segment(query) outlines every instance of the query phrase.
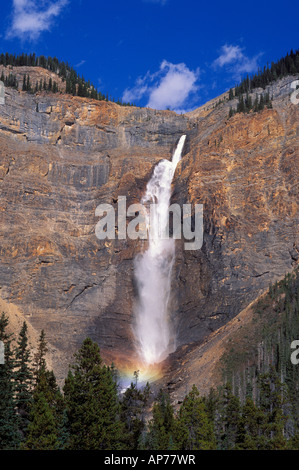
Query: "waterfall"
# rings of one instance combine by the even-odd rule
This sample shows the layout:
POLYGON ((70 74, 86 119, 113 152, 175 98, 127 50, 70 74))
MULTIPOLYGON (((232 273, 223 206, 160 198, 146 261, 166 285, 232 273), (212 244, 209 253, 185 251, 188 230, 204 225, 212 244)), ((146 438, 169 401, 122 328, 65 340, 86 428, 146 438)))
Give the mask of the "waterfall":
POLYGON ((153 174, 147 185, 145 194, 140 203, 146 207, 147 217, 146 221, 149 239, 147 250, 135 259, 135 274, 138 291, 138 304, 136 308, 136 317, 135 334, 138 345, 138 351, 143 362, 148 365, 158 363, 167 357, 171 351, 171 342, 173 342, 169 319, 169 308, 171 289, 171 276, 172 268, 175 257, 175 240, 166 236, 168 232, 169 216, 169 209, 171 194, 171 186, 176 167, 180 159, 186 136, 184 134, 180 139, 171 161, 163 160, 155 167, 153 174))

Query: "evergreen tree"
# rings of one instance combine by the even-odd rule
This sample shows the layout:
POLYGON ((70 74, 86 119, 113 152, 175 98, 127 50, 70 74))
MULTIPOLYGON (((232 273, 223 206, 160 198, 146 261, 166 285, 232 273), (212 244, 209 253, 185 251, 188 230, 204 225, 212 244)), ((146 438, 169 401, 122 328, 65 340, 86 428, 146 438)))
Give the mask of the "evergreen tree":
POLYGON ((25 443, 22 445, 22 449, 29 450, 55 450, 59 449, 58 430, 57 422, 55 418, 55 414, 48 401, 42 389, 45 385, 43 382, 45 377, 41 377, 41 380, 34 393, 33 400, 33 404, 31 410, 27 436, 25 443))
MULTIPOLYGON (((21 67, 23 66, 32 67, 41 67, 55 73, 61 78, 62 82, 66 82, 65 92, 74 96, 78 95, 84 97, 90 97, 97 100, 102 100, 106 99, 105 95, 98 91, 90 81, 86 81, 83 76, 81 78, 78 74, 67 62, 60 61, 56 58, 41 56, 37 57, 35 53, 29 54, 30 55, 23 53, 19 55, 15 55, 7 53, 0 55, 0 65, 21 67)), ((39 85, 39 91, 51 91, 55 93, 58 92, 58 85, 53 82, 52 78, 50 78, 48 86, 45 79, 39 85)), ((30 82, 30 76, 26 74, 23 83, 23 91, 32 92, 32 88, 30 82)), ((126 106, 133 105, 130 103, 124 103, 120 100, 116 100, 112 97, 111 100, 121 105, 126 106)), ((10 86, 17 88, 16 78, 14 78, 14 85, 9 84, 5 86, 10 86)))
POLYGON ((18 448, 21 436, 18 430, 18 419, 15 407, 15 403, 14 394, 15 390, 14 385, 14 360, 11 346, 12 336, 5 331, 8 325, 8 319, 4 313, 2 313, 0 319, 0 339, 4 344, 4 364, 0 364, 0 450, 6 450, 18 448))
POLYGON ((154 404, 152 412, 152 418, 149 424, 149 429, 145 439, 144 445, 146 449, 153 450, 172 450, 174 447, 174 412, 168 395, 164 391, 160 390, 157 400, 154 404))
POLYGON ((261 375, 259 379, 260 396, 259 401, 260 407, 263 413, 263 420, 262 431, 264 439, 264 448, 267 450, 279 450, 286 449, 287 445, 284 435, 284 427, 286 423, 286 416, 284 415, 283 408, 285 403, 286 393, 285 386, 281 383, 273 366, 271 366, 268 373, 261 375))
POLYGON ((258 111, 262 111, 264 108, 264 98, 263 94, 261 94, 259 99, 258 110, 258 111))
POLYGON ((213 388, 211 388, 208 395, 204 397, 203 398, 205 405, 208 418, 210 422, 215 423, 216 419, 217 411, 219 407, 219 400, 220 402, 219 393, 213 388))
POLYGON ((56 378, 53 372, 48 370, 45 357, 48 349, 44 330, 42 330, 40 336, 37 351, 34 357, 34 368, 35 386, 30 409, 30 421, 27 431, 28 431, 26 440, 23 446, 25 449, 44 450, 55 449, 63 448, 64 443, 65 425, 65 405, 63 397, 57 383, 56 378))
POLYGON ((29 92, 31 91, 31 87, 30 78, 29 74, 27 75, 26 84, 26 91, 29 92))
POLYGON ((150 388, 148 383, 143 391, 137 389, 137 384, 131 383, 131 386, 126 389, 121 402, 121 419, 125 426, 126 445, 128 449, 138 449, 139 441, 140 443, 142 433, 145 427, 145 407, 149 396, 150 388))
POLYGON ((234 115, 234 111, 232 107, 230 107, 229 112, 229 118, 233 116, 234 115))
POLYGON ((260 411, 256 406, 251 398, 247 397, 243 407, 242 408, 242 414, 238 422, 237 428, 236 439, 236 449, 240 450, 258 450, 260 447, 260 439, 261 431, 262 415, 260 411))
POLYGON ((235 446, 237 433, 239 428, 240 412, 240 402, 239 398, 235 396, 232 392, 232 387, 230 383, 227 383, 224 387, 222 399, 222 411, 221 409, 222 417, 222 425, 221 444, 221 448, 225 450, 232 450, 235 446))
POLYGON ((30 364, 30 352, 28 344, 27 329, 27 324, 24 322, 20 332, 19 337, 17 342, 16 355, 15 387, 16 407, 19 415, 20 429, 23 436, 25 435, 29 417, 29 413, 33 384, 33 373, 30 364))
POLYGON ((115 450, 124 448, 123 439, 124 426, 120 419, 120 408, 118 399, 116 386, 110 368, 103 365, 98 345, 94 343, 88 337, 83 343, 79 351, 75 356, 76 361, 65 382, 64 390, 67 408, 67 413, 69 425, 69 436, 68 448, 75 450, 115 450))
POLYGON ((186 396, 181 406, 176 420, 175 433, 175 440, 176 444, 180 450, 210 450, 216 448, 216 442, 212 422, 209 418, 205 402, 199 395, 198 389, 193 385, 191 392, 186 396))
POLYGON ((253 106, 253 111, 256 112, 259 110, 259 103, 258 94, 256 94, 255 100, 253 106))
POLYGON ((47 343, 44 330, 42 330, 40 335, 39 340, 37 351, 34 357, 34 374, 36 381, 36 383, 38 383, 40 374, 45 372, 47 368, 46 363, 46 354, 48 350, 47 345, 47 343))
POLYGON ((251 95, 247 92, 246 95, 245 104, 245 108, 246 112, 249 112, 253 107, 251 95))
POLYGON ((240 113, 244 113, 245 111, 245 104, 244 100, 243 95, 240 95, 239 97, 239 101, 237 107, 237 112, 240 113))

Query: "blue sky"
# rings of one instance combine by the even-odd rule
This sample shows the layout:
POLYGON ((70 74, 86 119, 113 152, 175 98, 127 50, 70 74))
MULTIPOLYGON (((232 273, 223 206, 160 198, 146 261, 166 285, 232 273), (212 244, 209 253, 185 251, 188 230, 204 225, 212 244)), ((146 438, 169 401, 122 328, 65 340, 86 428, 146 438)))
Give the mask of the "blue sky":
POLYGON ((181 112, 196 108, 212 98, 222 93, 239 81, 242 76, 253 73, 268 62, 277 60, 291 49, 298 48, 299 1, 244 1, 155 0, 1 0, 0 47, 3 52, 19 53, 24 52, 55 56, 70 63, 81 74, 92 81, 103 93, 130 101, 140 106, 148 106, 159 109, 169 108, 181 112))

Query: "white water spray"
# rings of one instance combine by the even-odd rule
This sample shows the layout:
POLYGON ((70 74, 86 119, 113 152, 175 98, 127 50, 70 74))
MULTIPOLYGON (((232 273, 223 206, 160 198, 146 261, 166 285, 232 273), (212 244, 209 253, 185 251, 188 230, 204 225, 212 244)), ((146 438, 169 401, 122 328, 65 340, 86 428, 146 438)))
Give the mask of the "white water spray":
POLYGON ((139 302, 137 308, 135 333, 141 358, 147 365, 158 363, 167 357, 171 350, 172 337, 169 320, 169 305, 171 289, 171 275, 175 254, 175 239, 165 237, 169 222, 169 209, 171 194, 171 184, 176 167, 180 159, 186 136, 184 134, 180 139, 171 161, 163 160, 155 167, 153 175, 147 185, 146 192, 142 199, 141 204, 146 205, 151 204, 151 212, 147 216, 147 224, 149 235, 149 242, 148 249, 135 260, 135 273, 139 296, 139 302))

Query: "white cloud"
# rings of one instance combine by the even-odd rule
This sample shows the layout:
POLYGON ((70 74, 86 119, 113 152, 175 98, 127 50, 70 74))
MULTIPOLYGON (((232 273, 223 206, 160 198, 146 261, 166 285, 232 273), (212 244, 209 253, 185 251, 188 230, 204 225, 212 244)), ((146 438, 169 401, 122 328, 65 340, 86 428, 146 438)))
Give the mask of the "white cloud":
POLYGON ((237 74, 248 73, 252 73, 257 71, 258 67, 258 60, 262 53, 257 54, 259 55, 253 57, 253 58, 244 57, 242 61, 236 65, 236 67, 235 71, 237 74))
POLYGON ((244 73, 251 73, 256 71, 258 67, 258 59, 262 54, 260 53, 255 56, 251 58, 246 55, 243 51, 244 49, 237 45, 235 46, 226 44, 221 48, 221 52, 217 59, 212 64, 214 68, 218 68, 227 67, 233 74, 235 78, 240 78, 240 75, 244 73))
POLYGON ((62 10, 68 2, 68 0, 58 0, 54 2, 47 0, 13 0, 13 4, 12 21, 10 27, 7 32, 7 38, 17 37, 21 39, 25 39, 28 38, 32 40, 38 38, 42 32, 50 30, 54 20, 60 15, 62 10))
POLYGON ((86 62, 86 60, 82 59, 84 60, 82 60, 78 63, 76 65, 77 69, 78 68, 85 64, 86 62))
POLYGON ((135 101, 144 98, 148 98, 147 106, 156 109, 171 109, 177 112, 186 112, 190 106, 192 96, 198 89, 197 81, 199 76, 199 69, 194 71, 189 69, 185 63, 173 64, 165 60, 161 64, 159 71, 152 74, 148 73, 143 77, 138 78, 134 87, 130 89, 125 90, 123 97, 123 101, 135 101))
POLYGON ((140 100, 144 95, 148 94, 149 90, 149 82, 152 81, 152 76, 148 73, 143 78, 139 77, 136 81, 134 87, 130 89, 126 89, 123 94, 123 100, 127 102, 130 102, 140 100))
POLYGON ((241 60, 244 56, 241 48, 238 46, 229 45, 225 44, 221 49, 221 53, 219 57, 213 62, 213 65, 216 66, 222 67, 225 65, 241 60))

